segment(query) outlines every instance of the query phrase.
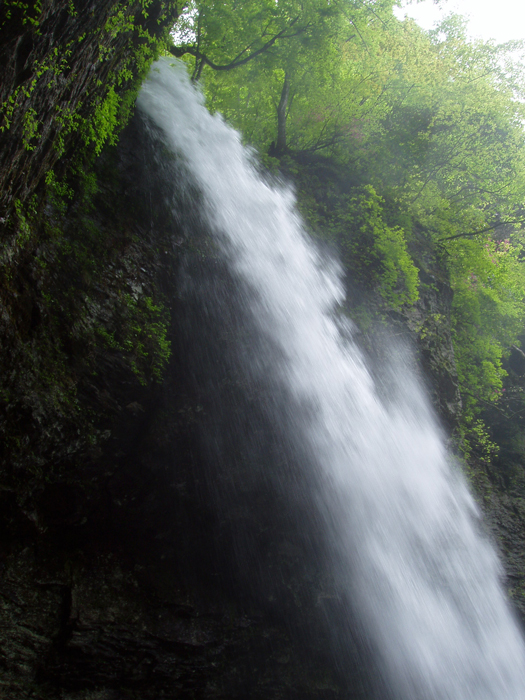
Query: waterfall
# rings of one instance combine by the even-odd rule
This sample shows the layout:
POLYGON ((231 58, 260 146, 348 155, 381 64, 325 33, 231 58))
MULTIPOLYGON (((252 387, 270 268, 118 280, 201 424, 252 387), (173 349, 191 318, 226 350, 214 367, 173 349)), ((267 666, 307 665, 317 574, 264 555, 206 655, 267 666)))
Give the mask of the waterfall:
POLYGON ((183 69, 164 58, 155 65, 139 96, 138 107, 161 131, 166 147, 182 160, 200 194, 199 206, 232 276, 249 291, 242 302, 267 345, 248 354, 253 373, 272 371, 274 385, 283 389, 289 418, 286 426, 309 457, 305 469, 316 471, 316 498, 330 514, 330 537, 334 539, 334 577, 349 588, 349 597, 372 646, 393 697, 405 700, 525 700, 524 645, 500 584, 502 573, 497 556, 481 530, 479 513, 464 481, 447 454, 439 428, 416 381, 405 368, 396 367, 397 391, 389 400, 382 397, 352 336, 352 327, 336 313, 344 294, 337 263, 325 259, 307 239, 289 190, 269 184, 257 174, 253 154, 242 146, 239 135, 218 116, 207 113, 201 96, 189 82, 183 69))

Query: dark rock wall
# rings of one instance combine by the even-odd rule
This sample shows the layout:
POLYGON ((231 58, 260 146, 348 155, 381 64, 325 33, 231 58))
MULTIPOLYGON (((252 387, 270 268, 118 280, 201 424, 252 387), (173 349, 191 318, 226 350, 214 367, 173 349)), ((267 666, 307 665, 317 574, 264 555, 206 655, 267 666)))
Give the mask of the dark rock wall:
MULTIPOLYGON (((161 160, 136 119, 127 129, 118 147, 107 151, 97 165, 98 191, 89 201, 74 200, 63 215, 48 207, 47 218, 60 225, 60 236, 42 225, 38 246, 25 262, 19 296, 13 295, 10 319, 15 317, 18 303, 28 306, 24 328, 10 334, 11 355, 19 358, 14 376, 4 352, 4 400, 1 427, 5 434, 0 500, 0 592, 2 693, 4 697, 73 700, 92 698, 360 698, 369 697, 364 669, 368 653, 343 630, 344 651, 338 650, 326 625, 346 615, 322 564, 311 559, 315 528, 310 527, 307 539, 287 510, 275 481, 253 473, 245 447, 228 459, 203 446, 203 436, 221 425, 236 439, 235 423, 244 411, 245 426, 253 428, 252 397, 221 418, 212 404, 219 394, 224 407, 243 396, 248 377, 235 374, 227 353, 238 322, 233 308, 230 321, 214 319, 204 300, 214 280, 228 284, 196 211, 190 184, 174 197, 172 185, 178 166, 166 153, 161 160), (135 372, 140 355, 107 342, 108 335, 118 340, 128 312, 121 302, 123 294, 139 300, 148 296, 168 310, 172 356, 162 386, 149 375, 135 372), (53 383, 45 378, 55 365, 56 376, 71 392, 53 396, 53 383), (209 282, 191 291, 190 268, 209 282), (85 244, 79 257, 76 241, 85 244)), ((257 436, 269 460, 258 468, 285 470, 278 449, 287 449, 281 435, 257 436)))
MULTIPOLYGON (((70 109, 87 123, 105 95, 108 83, 141 45, 136 31, 110 31, 107 21, 121 10, 154 38, 175 18, 175 6, 153 1, 145 18, 138 6, 111 1, 71 6, 48 1, 39 6, 5 3, 0 7, 2 103, 17 95, 9 129, 0 133, 0 217, 5 235, 0 271, 0 672, 0 696, 10 699, 97 700, 180 698, 370 699, 370 655, 363 633, 340 625, 351 616, 351 602, 343 599, 330 577, 330 550, 315 523, 326 517, 298 490, 297 450, 265 418, 264 405, 287 420, 270 383, 264 384, 239 367, 247 330, 241 311, 220 298, 234 284, 219 263, 198 214, 198 196, 187 182, 176 195, 171 183, 182 175, 170 154, 159 155, 138 117, 126 130, 118 148, 107 148, 95 166, 96 185, 67 170, 74 154, 86 141, 56 121, 57 107, 70 109), (43 195, 42 179, 52 166, 77 192, 72 200, 43 195), (33 215, 24 221, 13 213, 15 199, 26 206, 36 192, 38 201, 33 215), (172 354, 165 368, 166 348, 156 341, 165 332, 172 354), (232 412, 217 410, 217 405, 237 407, 232 412), (33 110, 39 125, 31 131, 33 110)), ((444 422, 452 426, 460 410, 449 325, 450 291, 438 262, 421 252, 424 290, 418 305, 407 315, 392 316, 392 324, 416 346, 444 422)), ((523 595, 522 557, 524 532, 519 471, 510 496, 497 465, 480 486, 493 531, 506 556, 509 583, 519 601, 523 595)), ((138 72, 122 84, 122 95, 134 89, 138 72)), ((372 335, 362 340, 374 357, 372 335)))
MULTIPOLYGON (((419 271, 419 299, 412 305, 404 305, 394 310, 381 296, 368 266, 364 266, 345 250, 352 237, 358 238, 359 233, 348 224, 347 211, 353 197, 362 190, 360 176, 323 155, 304 153, 283 158, 283 172, 296 186, 299 206, 312 233, 322 246, 330 245, 337 258, 344 261, 346 296, 345 310, 355 322, 362 346, 368 354, 371 364, 380 367, 393 359, 388 354, 394 348, 414 358, 412 368, 420 377, 447 431, 452 432, 456 427, 461 415, 461 401, 451 333, 451 312, 453 295, 446 266, 428 233, 419 227, 413 227, 410 243, 410 253, 419 271)), ((402 222, 406 226, 412 226, 412 222, 402 222)), ((394 219, 390 224, 399 225, 394 219)))
POLYGON ((0 7, 0 129, 0 222, 5 223, 12 212, 15 199, 23 202, 42 185, 42 180, 62 156, 65 161, 60 169, 62 175, 72 146, 79 148, 79 129, 88 122, 103 99, 110 85, 115 85, 116 94, 123 96, 134 84, 140 72, 139 51, 141 44, 149 44, 173 25, 177 15, 176 4, 167 0, 155 0, 145 5, 147 17, 142 13, 142 2, 124 2, 117 0, 77 1, 51 0, 23 3, 6 0, 0 7))

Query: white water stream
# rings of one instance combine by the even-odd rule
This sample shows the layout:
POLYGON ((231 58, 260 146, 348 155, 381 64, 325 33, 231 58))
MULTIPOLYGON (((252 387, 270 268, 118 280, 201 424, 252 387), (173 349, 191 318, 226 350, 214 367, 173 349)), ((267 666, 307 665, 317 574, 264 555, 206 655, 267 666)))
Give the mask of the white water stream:
POLYGON ((406 388, 396 402, 386 404, 380 399, 358 349, 340 333, 332 311, 344 297, 335 264, 329 270, 305 235, 290 193, 262 182, 252 164, 252 156, 241 144, 239 135, 218 116, 210 116, 182 68, 163 58, 154 67, 139 96, 138 105, 163 132, 168 147, 182 157, 203 195, 202 203, 208 223, 228 255, 235 274, 257 292, 251 310, 260 328, 272 337, 283 356, 275 366, 280 379, 298 405, 307 403, 316 407, 301 435, 330 485, 324 498, 335 488, 340 496, 333 506, 342 567, 352 568, 352 598, 380 658, 381 665, 396 696, 405 700, 525 700, 525 647, 500 585, 501 568, 493 548, 480 533, 477 509, 462 479, 450 465, 440 432, 414 379, 404 375, 399 382, 406 388))

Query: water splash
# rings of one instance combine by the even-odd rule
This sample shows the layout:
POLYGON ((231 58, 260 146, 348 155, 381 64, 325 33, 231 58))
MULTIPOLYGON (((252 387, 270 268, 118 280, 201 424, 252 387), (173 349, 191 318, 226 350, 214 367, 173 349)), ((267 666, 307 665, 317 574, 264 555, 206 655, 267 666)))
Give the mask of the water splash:
POLYGON ((261 332, 272 339, 274 375, 286 390, 292 414, 295 406, 312 406, 307 419, 297 410, 294 428, 309 451, 327 489, 318 496, 332 512, 337 545, 339 581, 351 580, 351 598, 373 643, 393 693, 404 700, 525 700, 525 647, 500 586, 501 567, 492 547, 480 533, 478 512, 462 478, 449 463, 440 432, 415 380, 403 372, 404 389, 395 402, 381 400, 359 351, 332 313, 344 297, 337 266, 322 259, 306 237, 290 191, 268 185, 257 174, 251 153, 242 146, 239 135, 217 115, 211 116, 204 107, 202 96, 191 86, 182 68, 163 59, 156 64, 140 94, 137 106, 162 130, 167 146, 183 159, 202 195, 204 215, 235 275, 254 291, 246 303, 261 332))

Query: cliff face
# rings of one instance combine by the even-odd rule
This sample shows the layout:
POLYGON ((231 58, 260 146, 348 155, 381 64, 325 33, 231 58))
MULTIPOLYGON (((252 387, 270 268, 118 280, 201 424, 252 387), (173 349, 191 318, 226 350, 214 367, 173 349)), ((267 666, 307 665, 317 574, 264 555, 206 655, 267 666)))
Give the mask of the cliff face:
POLYGON ((188 356, 194 305, 178 301, 182 260, 210 258, 204 239, 195 253, 200 225, 192 202, 172 202, 171 188, 164 190, 160 161, 149 149, 138 121, 129 127, 117 150, 109 148, 87 176, 91 156, 114 139, 155 48, 155 39, 173 24, 177 7, 167 3, 3 3, 1 10, 2 123, 0 172, 2 243, 1 271, 0 432, 2 436, 0 490, 1 621, 1 695, 6 697, 38 698, 279 697, 353 697, 360 693, 360 680, 349 685, 326 655, 324 606, 302 572, 298 528, 278 517, 282 503, 270 493, 258 508, 219 517, 200 443, 205 399, 189 376, 188 356), (249 524, 251 541, 268 538, 267 526, 272 520, 278 548, 259 543, 267 567, 280 566, 282 583, 263 593, 263 581, 244 582, 236 571, 231 532, 240 516, 249 524))
MULTIPOLYGON (((119 323, 116 318, 138 323, 146 302, 121 300, 119 308, 112 307, 94 288, 93 274, 101 272, 100 282, 110 284, 111 267, 97 268, 99 254, 118 255, 118 233, 101 242, 96 223, 85 218, 94 181, 87 173, 94 155, 115 138, 126 119, 140 80, 155 54, 158 38, 172 26, 177 12, 175 4, 158 1, 143 3, 31 3, 5 2, 0 9, 1 50, 0 165, 0 282, 2 349, 0 364, 2 372, 2 432, 4 458, 10 480, 17 469, 28 469, 35 474, 98 439, 96 412, 91 415, 89 388, 79 397, 78 367, 97 354, 97 347, 111 342, 103 323, 119 323), (80 218, 71 230, 63 216, 75 191, 80 218), (71 431, 77 438, 63 440, 71 431)), ((160 322, 160 310, 149 314, 150 324, 160 322)), ((136 366, 136 375, 156 369, 136 366)), ((111 398, 104 410, 113 411, 111 398)))
MULTIPOLYGON (((172 22, 175 10, 152 2, 145 18, 138 4, 99 3, 72 8, 48 2, 37 17, 33 7, 2 5, 3 95, 16 95, 16 109, 9 113, 10 128, 0 135, 4 242, 1 267, 0 432, 2 438, 0 488, 1 694, 5 697, 72 700, 136 698, 369 698, 369 655, 350 630, 339 627, 352 604, 334 592, 326 549, 312 515, 314 503, 294 498, 281 468, 286 463, 291 483, 303 477, 284 435, 271 430, 258 406, 275 399, 271 385, 254 387, 236 362, 248 325, 227 294, 234 283, 219 263, 198 211, 198 196, 187 181, 175 196, 170 183, 182 176, 174 159, 160 148, 138 117, 128 126, 118 145, 104 150, 89 178, 81 170, 76 152, 104 143, 102 112, 111 84, 124 103, 140 76, 141 66, 117 85, 145 40, 141 27, 154 37, 172 22), (250 443, 239 444, 233 425, 241 421, 259 444, 264 433, 265 453, 246 470, 250 443), (42 185, 52 167, 67 189, 42 185), (213 407, 217 395, 232 411, 220 416, 213 407), (134 22, 116 27, 119 9, 134 22), (224 447, 221 458, 208 444, 220 439, 224 447), (73 120, 58 119, 67 109, 73 120), (268 475, 268 463, 280 472, 268 475)), ((400 332, 423 336, 418 345, 441 414, 451 425, 459 409, 448 318, 450 294, 437 260, 428 259, 423 267, 427 289, 415 310, 392 317, 400 332)), ((503 490, 492 490, 496 538, 507 532, 509 561, 521 587, 522 524, 503 490)))
MULTIPOLYGON (((2 689, 7 698, 198 698, 321 698, 365 696, 364 652, 351 644, 335 651, 327 633, 327 621, 335 621, 346 603, 333 595, 328 571, 310 550, 321 545, 301 530, 293 509, 283 507, 283 492, 262 473, 250 473, 240 457, 211 462, 202 438, 218 422, 208 390, 221 393, 223 404, 237 406, 222 419, 223 440, 241 412, 264 425, 241 388, 248 380, 236 371, 231 336, 242 333, 234 307, 218 326, 205 299, 218 283, 229 285, 197 213, 192 193, 172 196, 177 167, 169 157, 163 161, 137 118, 127 129, 117 148, 108 149, 96 165, 98 192, 82 193, 64 208, 50 202, 35 227, 34 245, 19 258, 22 262, 5 282, 2 415, 3 447, 0 503, 2 574, 2 689), (213 359, 212 388, 194 377, 213 359), (201 290, 189 294, 187 269, 195 269, 201 290), (333 653, 341 655, 341 669, 334 666, 333 653), (239 567, 239 546, 248 559, 239 567), (242 543, 233 533, 244 531, 242 543), (166 367, 168 341, 172 352, 166 367)), ((286 444, 266 427, 275 465, 282 459, 286 444)))
POLYGON ((0 67, 2 78, 0 86, 1 147, 0 156, 0 215, 2 223, 6 223, 17 200, 23 203, 43 185, 42 180, 61 159, 58 170, 63 174, 73 148, 79 149, 82 140, 91 140, 91 148, 104 139, 104 121, 112 116, 110 112, 143 75, 146 60, 154 53, 155 41, 174 24, 177 14, 176 4, 167 0, 154 0, 146 3, 109 0, 99 2, 47 0, 31 3, 12 2, 8 0, 0 7, 0 28, 2 39, 0 50, 0 67), (113 90, 116 96, 104 106, 113 90))

